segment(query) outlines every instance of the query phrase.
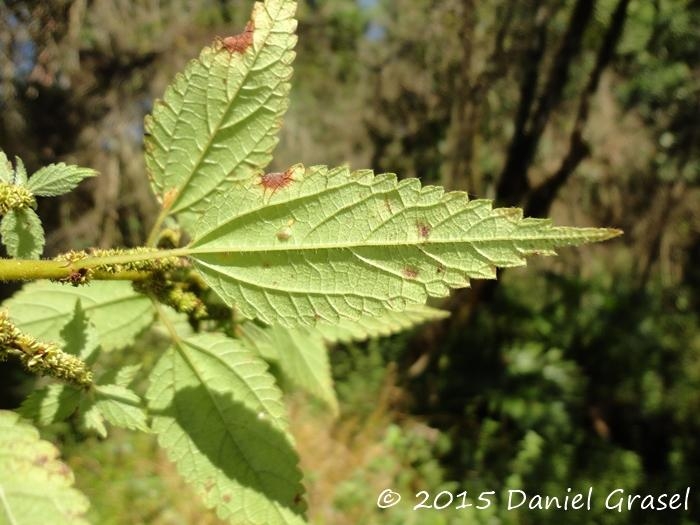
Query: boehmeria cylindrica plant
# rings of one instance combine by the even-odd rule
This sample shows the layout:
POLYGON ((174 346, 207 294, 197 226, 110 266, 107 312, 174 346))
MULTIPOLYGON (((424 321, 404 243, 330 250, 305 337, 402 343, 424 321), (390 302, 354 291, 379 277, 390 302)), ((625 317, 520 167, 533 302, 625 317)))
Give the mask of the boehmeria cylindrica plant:
POLYGON ((281 384, 302 388, 337 413, 326 345, 386 335, 448 314, 424 305, 429 297, 445 297, 451 289, 469 286, 470 279, 495 278, 496 268, 523 265, 528 254, 551 255, 556 247, 602 241, 621 234, 613 229, 555 227, 549 220, 524 218, 519 208, 494 209, 490 200, 469 200, 468 195, 365 170, 295 165, 281 173, 265 173, 288 102, 296 38, 295 1, 269 0, 257 4, 243 33, 214 41, 177 76, 146 121, 145 151, 147 172, 161 209, 144 248, 70 251, 50 260, 40 259, 45 241, 41 222, 34 210, 37 198, 65 194, 95 171, 63 164, 51 164, 28 177, 20 158, 13 163, 0 153, 0 234, 11 259, 0 259, 0 280, 34 280, 6 302, 0 317, 0 360, 18 359, 27 370, 51 379, 29 396, 17 413, 0 411, 0 514, 14 523, 83 524, 88 502, 72 485, 72 473, 58 461, 55 447, 40 439, 28 420, 44 425, 72 418, 85 429, 106 437, 108 425, 154 433, 182 476, 221 517, 233 523, 306 524, 302 477, 285 413, 281 384), (137 363, 114 369, 105 364, 110 353, 126 349, 147 329, 168 340, 168 347, 149 369, 137 363), (146 392, 133 386, 146 378, 146 392))

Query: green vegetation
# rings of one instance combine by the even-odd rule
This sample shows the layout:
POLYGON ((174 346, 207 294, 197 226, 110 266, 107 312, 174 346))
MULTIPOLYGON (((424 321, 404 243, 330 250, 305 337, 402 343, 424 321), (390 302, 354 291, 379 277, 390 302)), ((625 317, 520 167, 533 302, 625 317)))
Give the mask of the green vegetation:
MULTIPOLYGON (((226 2, 161 2, 157 10, 138 2, 15 2, 1 6, 0 150, 0 233, 10 259, 0 260, 0 277, 50 278, 5 291, 0 405, 35 420, 44 441, 7 411, 0 441, 21 432, 35 452, 55 442, 91 505, 85 519, 95 523, 358 523, 700 523, 700 496, 691 489, 688 511, 606 510, 602 500, 614 489, 640 494, 681 493, 698 479, 699 332, 698 327, 698 143, 700 8, 693 0, 353 1, 291 3, 269 0, 246 26, 247 10, 226 2), (593 509, 586 511, 506 509, 509 489, 557 497, 594 488, 593 509), (524 256, 615 235, 615 230, 555 228, 545 216, 557 223, 620 226, 627 234, 615 242, 569 250, 521 268, 524 256), (421 492, 455 497, 448 508, 413 510, 421 492), (474 503, 482 491, 492 503, 487 509, 456 508, 463 490, 474 503), (380 511, 376 498, 387 488, 402 494, 401 504, 380 511), (24 370, 52 376, 35 382, 24 370)), ((0 457, 2 508, 22 509, 22 487, 5 479, 42 475, 35 463, 10 455, 0 457)), ((50 512, 73 521, 87 509, 62 464, 49 464, 63 475, 40 493, 50 506, 54 489, 64 503, 50 512)))

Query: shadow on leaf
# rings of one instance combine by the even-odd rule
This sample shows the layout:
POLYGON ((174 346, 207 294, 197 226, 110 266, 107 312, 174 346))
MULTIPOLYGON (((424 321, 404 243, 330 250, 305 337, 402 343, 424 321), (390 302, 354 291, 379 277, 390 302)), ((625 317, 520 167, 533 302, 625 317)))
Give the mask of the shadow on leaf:
POLYGON ((266 412, 256 413, 226 393, 216 392, 203 386, 182 388, 175 393, 171 403, 164 411, 154 411, 154 429, 160 435, 161 443, 169 452, 183 476, 203 494, 206 503, 217 507, 221 518, 243 511, 250 522, 260 523, 273 522, 272 516, 278 513, 303 516, 305 508, 297 455, 288 437, 266 419, 266 412))

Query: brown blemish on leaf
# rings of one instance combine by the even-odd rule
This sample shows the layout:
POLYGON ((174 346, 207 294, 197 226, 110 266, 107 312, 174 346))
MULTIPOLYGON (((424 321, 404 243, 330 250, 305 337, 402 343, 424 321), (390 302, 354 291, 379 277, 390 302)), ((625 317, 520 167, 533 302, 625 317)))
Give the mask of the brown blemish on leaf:
POLYGON ((386 208, 389 213, 393 214, 393 210, 391 206, 391 204, 387 196, 385 194, 384 199, 384 203, 386 208))
POLYGON ((243 32, 236 35, 226 37, 221 40, 222 45, 230 54, 237 53, 242 54, 253 44, 254 23, 251 19, 247 24, 243 32))
POLYGON ((288 241, 292 236, 292 232, 291 228, 287 227, 283 227, 285 228, 280 229, 276 234, 277 239, 282 242, 288 241))
POLYGON ((410 266, 404 266, 402 274, 403 273, 404 277, 408 278, 409 279, 416 279, 419 273, 417 268, 410 266))
POLYGON ((231 500, 231 495, 229 494, 225 494, 222 496, 222 500, 226 503, 229 503, 231 500))
POLYGON ((436 268, 436 273, 439 275, 443 274, 445 271, 445 266, 441 264, 439 264, 436 268))
POLYGON ((423 222, 417 222, 416 224, 418 231, 419 234, 422 239, 427 239, 430 235, 431 230, 431 226, 427 223, 423 222))
POLYGON ((172 205, 178 193, 177 188, 172 188, 165 192, 163 196, 163 209, 169 209, 172 205))
POLYGON ((266 269, 268 269, 272 266, 271 265, 269 262, 265 261, 263 262, 262 263, 262 267, 266 269))

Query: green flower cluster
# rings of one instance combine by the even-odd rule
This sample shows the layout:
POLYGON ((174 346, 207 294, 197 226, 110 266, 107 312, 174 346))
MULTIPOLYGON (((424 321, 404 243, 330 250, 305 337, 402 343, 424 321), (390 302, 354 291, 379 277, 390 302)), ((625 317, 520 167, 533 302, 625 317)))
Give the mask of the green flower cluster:
POLYGON ((24 186, 11 184, 6 182, 0 182, 0 215, 5 215, 13 210, 17 210, 36 207, 36 199, 30 190, 24 186))
POLYGON ((56 345, 52 343, 40 342, 34 338, 20 331, 9 318, 6 312, 0 310, 0 361, 5 360, 10 357, 18 358, 23 365, 29 372, 39 375, 47 375, 67 382, 79 387, 86 388, 92 384, 93 380, 92 373, 84 362, 76 356, 64 352, 56 345))

